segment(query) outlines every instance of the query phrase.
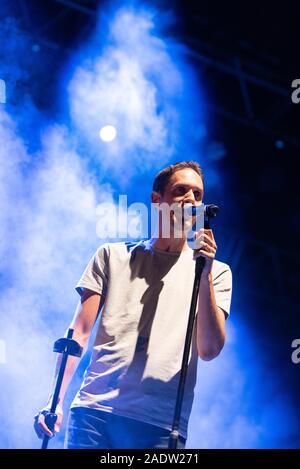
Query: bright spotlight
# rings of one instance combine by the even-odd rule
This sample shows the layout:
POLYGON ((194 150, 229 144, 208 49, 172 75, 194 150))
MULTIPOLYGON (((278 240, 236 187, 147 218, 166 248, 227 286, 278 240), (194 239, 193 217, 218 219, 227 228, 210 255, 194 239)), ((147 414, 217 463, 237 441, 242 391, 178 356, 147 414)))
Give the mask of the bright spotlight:
POLYGON ((115 127, 111 125, 106 125, 101 128, 99 134, 101 139, 105 142, 109 142, 113 141, 116 137, 117 136, 117 132, 115 127))

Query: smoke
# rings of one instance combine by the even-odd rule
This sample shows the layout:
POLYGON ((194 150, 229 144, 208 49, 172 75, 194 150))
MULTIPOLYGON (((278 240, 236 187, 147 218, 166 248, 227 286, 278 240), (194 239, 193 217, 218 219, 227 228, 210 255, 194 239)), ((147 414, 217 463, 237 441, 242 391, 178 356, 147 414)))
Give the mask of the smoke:
POLYGON ((36 438, 28 430, 31 426, 32 416, 45 401, 50 388, 54 359, 51 354, 52 342, 66 329, 75 308, 76 298, 72 292, 85 263, 95 248, 97 242, 94 228, 96 220, 96 193, 80 159, 71 145, 67 130, 58 126, 45 131, 42 145, 37 168, 28 168, 30 158, 22 141, 15 133, 13 123, 2 109, 0 130, 2 144, 0 152, 1 164, 1 258, 2 286, 0 298, 1 318, 1 338, 5 338, 7 359, 1 406, 3 418, 6 423, 9 447, 30 447, 36 445, 36 438))
POLYGON ((184 63, 184 47, 160 37, 158 13, 153 10, 136 10, 128 8, 118 10, 105 30, 107 35, 101 55, 98 55, 101 32, 99 27, 88 48, 88 57, 75 71, 69 86, 69 99, 72 118, 80 134, 84 136, 85 143, 92 147, 94 156, 102 172, 108 173, 113 180, 117 179, 120 186, 128 189, 133 177, 138 173, 144 175, 154 168, 159 169, 171 159, 183 159, 188 153, 188 158, 198 158, 195 149, 201 139, 203 128, 203 118, 201 114, 201 102, 196 82, 189 67, 184 63), (106 125, 113 125, 117 130, 117 139, 108 145, 99 139, 99 130, 106 125), (191 99, 198 101, 198 106, 192 106, 191 99))
POLYGON ((54 340, 63 335, 73 314, 77 300, 74 287, 88 260, 99 244, 96 231, 97 221, 97 205, 101 202, 113 202, 116 190, 130 183, 137 170, 145 172, 158 169, 171 158, 177 144, 175 136, 181 119, 176 94, 182 94, 181 105, 186 104, 192 93, 183 91, 183 63, 176 65, 168 50, 168 44, 154 32, 154 20, 149 12, 122 9, 112 20, 108 37, 101 39, 103 45, 99 48, 99 29, 83 53, 73 60, 76 64, 69 86, 69 115, 67 110, 64 122, 45 125, 46 118, 34 103, 31 95, 36 92, 32 79, 37 66, 29 52, 31 42, 28 36, 20 32, 16 21, 10 17, 1 23, 2 51, 1 77, 8 84, 7 105, 0 108, 0 220, 1 288, 0 292, 1 324, 1 339, 5 345, 6 363, 1 364, 3 373, 0 408, 6 431, 1 437, 0 446, 7 448, 27 448, 40 446, 32 428, 33 415, 45 404, 51 384, 55 358, 51 351, 54 340), (103 124, 113 123, 118 129, 118 140, 109 146, 100 141, 98 133, 103 124))

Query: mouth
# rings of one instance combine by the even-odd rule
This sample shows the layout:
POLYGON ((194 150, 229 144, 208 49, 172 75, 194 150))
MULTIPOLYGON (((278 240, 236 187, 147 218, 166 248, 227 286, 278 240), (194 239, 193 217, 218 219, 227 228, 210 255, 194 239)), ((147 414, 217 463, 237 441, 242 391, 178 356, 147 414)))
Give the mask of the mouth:
POLYGON ((182 218, 187 220, 192 219, 194 219, 196 216, 196 208, 197 208, 194 204, 188 203, 182 205, 182 218))
POLYGON ((173 215, 175 223, 175 227, 178 231, 185 232, 189 231, 192 227, 194 224, 196 220, 196 216, 192 214, 192 209, 196 207, 193 204, 187 203, 186 204, 182 203, 178 205, 178 211, 173 211, 173 215))

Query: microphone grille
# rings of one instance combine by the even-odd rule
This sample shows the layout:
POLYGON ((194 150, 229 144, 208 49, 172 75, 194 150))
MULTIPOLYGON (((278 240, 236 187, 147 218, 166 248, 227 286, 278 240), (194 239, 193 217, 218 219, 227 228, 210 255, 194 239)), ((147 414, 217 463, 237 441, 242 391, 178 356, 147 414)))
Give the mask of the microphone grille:
POLYGON ((209 217, 215 217, 219 211, 220 209, 217 205, 211 204, 205 206, 205 215, 209 217))

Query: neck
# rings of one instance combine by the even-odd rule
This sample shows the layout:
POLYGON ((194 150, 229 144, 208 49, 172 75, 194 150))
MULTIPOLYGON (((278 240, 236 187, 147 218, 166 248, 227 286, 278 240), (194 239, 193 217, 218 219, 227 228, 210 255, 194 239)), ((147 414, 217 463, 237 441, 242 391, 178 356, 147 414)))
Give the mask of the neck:
POLYGON ((158 236, 153 236, 150 241, 152 246, 163 251, 170 252, 181 252, 181 251, 189 249, 189 246, 188 246, 186 237, 183 234, 183 237, 175 237, 165 238, 160 235, 156 235, 158 236))

